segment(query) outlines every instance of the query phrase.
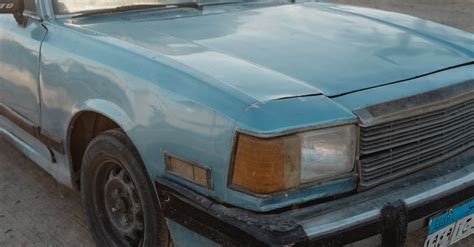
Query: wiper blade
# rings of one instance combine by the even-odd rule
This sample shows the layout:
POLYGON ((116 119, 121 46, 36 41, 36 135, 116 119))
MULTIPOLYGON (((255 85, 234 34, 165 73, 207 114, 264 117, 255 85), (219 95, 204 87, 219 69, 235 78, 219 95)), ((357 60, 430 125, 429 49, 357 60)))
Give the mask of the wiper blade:
POLYGON ((133 5, 121 6, 112 8, 93 10, 85 12, 72 16, 72 18, 81 17, 110 14, 117 13, 132 11, 136 11, 150 9, 160 9, 183 8, 193 8, 198 10, 202 10, 203 6, 196 2, 182 2, 184 3, 156 4, 147 4, 133 5))

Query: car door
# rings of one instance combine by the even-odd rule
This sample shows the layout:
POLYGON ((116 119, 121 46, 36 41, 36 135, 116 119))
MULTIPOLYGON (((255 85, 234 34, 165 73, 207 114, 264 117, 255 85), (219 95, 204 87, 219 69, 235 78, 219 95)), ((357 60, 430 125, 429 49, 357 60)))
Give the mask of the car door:
POLYGON ((40 106, 39 77, 39 63, 41 43, 48 31, 43 27, 40 19, 36 17, 36 2, 33 0, 25 0, 25 16, 28 16, 23 23, 18 23, 14 16, 9 14, 4 14, 0 15, 0 105, 15 113, 35 126, 40 126, 41 120, 40 106))

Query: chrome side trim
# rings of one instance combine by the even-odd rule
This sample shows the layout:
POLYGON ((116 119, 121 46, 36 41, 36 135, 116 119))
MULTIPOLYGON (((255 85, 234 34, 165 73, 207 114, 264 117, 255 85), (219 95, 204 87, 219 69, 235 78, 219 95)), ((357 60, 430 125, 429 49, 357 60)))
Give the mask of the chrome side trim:
POLYGON ((474 99, 474 80, 469 80, 436 90, 412 96, 378 104, 355 110, 354 113, 358 116, 361 127, 367 127, 417 115, 417 114, 425 112, 428 108, 431 111, 447 108, 470 99, 474 99))
POLYGON ((1 103, 0 104, 0 116, 4 117, 21 129, 36 139, 40 141, 44 144, 49 148, 61 154, 65 154, 65 150, 63 142, 60 138, 56 137, 37 126, 24 117, 19 114, 15 111, 9 107, 1 103))
POLYGON ((58 164, 54 164, 54 163, 46 158, 33 147, 10 132, 0 126, 0 138, 2 138, 16 148, 29 159, 39 166, 41 168, 51 175, 60 183, 70 188, 73 188, 70 172, 67 170, 62 168, 58 169, 58 164))
POLYGON ((404 201, 409 208, 416 207, 424 203, 434 197, 442 197, 453 193, 459 190, 459 188, 466 187, 470 185, 474 185, 474 172, 470 172, 466 176, 434 188, 428 184, 424 185, 425 189, 432 188, 419 194, 412 196, 408 198, 404 199, 404 201))
POLYGON ((368 222, 377 219, 380 215, 381 210, 375 209, 370 210, 370 211, 351 216, 350 215, 350 211, 347 215, 346 214, 347 218, 343 217, 343 218, 337 221, 331 222, 321 225, 313 225, 314 222, 306 222, 302 224, 303 227, 309 239, 313 239, 319 237, 329 235, 336 232, 340 231, 342 229, 347 229, 356 226, 362 222, 368 222))

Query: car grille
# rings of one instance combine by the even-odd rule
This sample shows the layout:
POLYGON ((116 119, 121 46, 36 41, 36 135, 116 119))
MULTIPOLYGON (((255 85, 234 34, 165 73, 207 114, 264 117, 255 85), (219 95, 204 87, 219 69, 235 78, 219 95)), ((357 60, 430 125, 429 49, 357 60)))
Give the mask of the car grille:
POLYGON ((439 162, 474 146, 474 98, 443 109, 430 111, 429 107, 423 114, 361 128, 360 150, 361 187, 369 187, 412 172, 439 162))

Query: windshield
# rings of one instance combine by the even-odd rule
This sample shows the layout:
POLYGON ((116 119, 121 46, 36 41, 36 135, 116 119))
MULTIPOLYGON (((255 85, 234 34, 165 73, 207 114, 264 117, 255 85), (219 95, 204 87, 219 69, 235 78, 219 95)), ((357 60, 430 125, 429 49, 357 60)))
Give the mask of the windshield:
POLYGON ((118 7, 123 6, 135 5, 150 4, 171 4, 177 3, 188 2, 191 0, 143 0, 139 1, 125 0, 53 0, 54 8, 56 14, 67 14, 83 12, 96 10, 101 9, 109 9, 118 7))

